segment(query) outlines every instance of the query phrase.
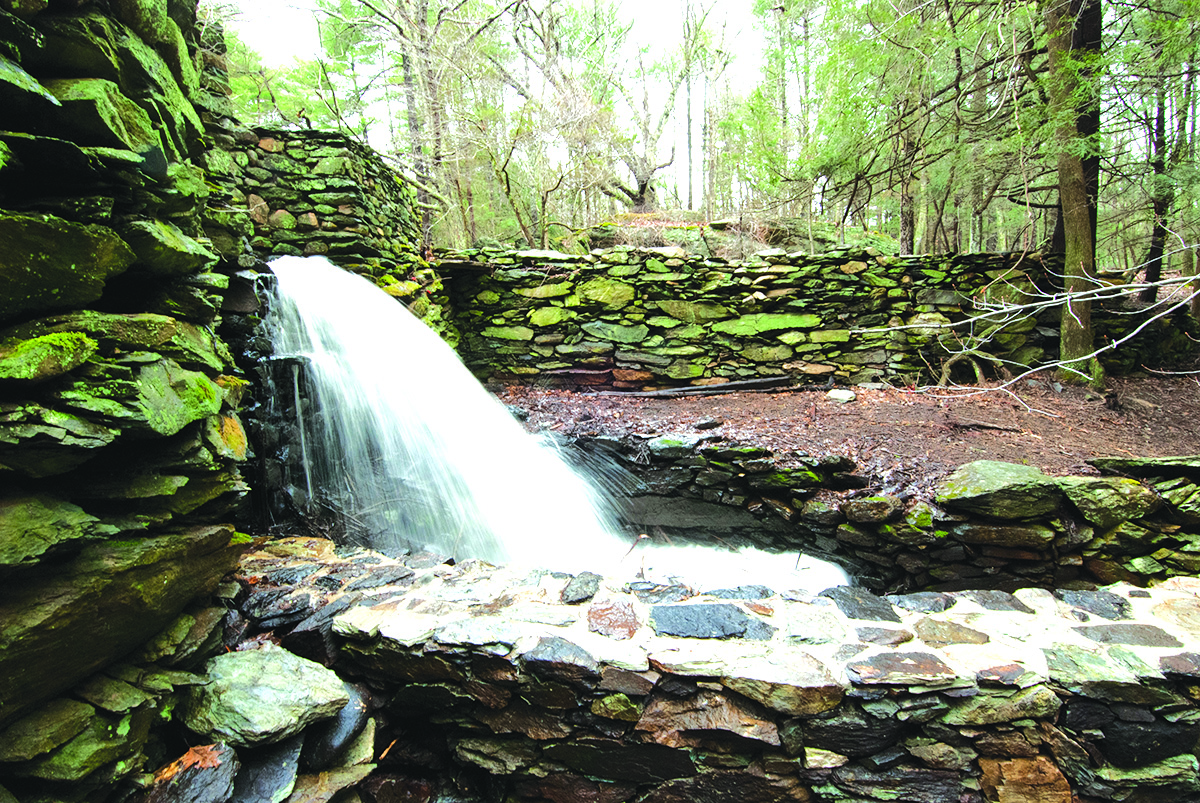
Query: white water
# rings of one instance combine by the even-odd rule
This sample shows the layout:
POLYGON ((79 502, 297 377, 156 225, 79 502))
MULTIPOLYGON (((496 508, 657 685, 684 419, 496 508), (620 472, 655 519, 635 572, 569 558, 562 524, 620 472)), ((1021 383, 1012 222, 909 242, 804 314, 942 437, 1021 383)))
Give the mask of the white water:
POLYGON ((282 257, 270 263, 279 287, 268 318, 277 356, 303 357, 311 403, 303 412, 305 483, 352 522, 351 529, 367 533, 367 544, 384 552, 426 548, 457 557, 574 572, 585 570, 657 581, 678 579, 701 589, 758 583, 782 590, 817 590, 849 582, 841 568, 806 556, 779 555, 749 548, 737 552, 696 546, 670 546, 619 535, 613 514, 593 486, 572 471, 555 452, 530 435, 470 373, 449 346, 394 299, 364 279, 321 258, 282 257))

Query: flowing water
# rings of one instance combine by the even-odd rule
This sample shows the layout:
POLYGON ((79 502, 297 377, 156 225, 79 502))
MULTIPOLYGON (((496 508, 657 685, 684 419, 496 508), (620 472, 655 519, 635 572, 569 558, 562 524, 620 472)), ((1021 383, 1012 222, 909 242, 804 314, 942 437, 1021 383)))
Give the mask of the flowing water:
POLYGON ((292 358, 304 365, 290 390, 299 400, 303 382, 309 401, 298 404, 304 465, 303 477, 292 479, 313 502, 344 517, 345 530, 360 534, 365 544, 386 553, 425 549, 457 557, 575 572, 584 570, 657 580, 679 578, 704 589, 749 583, 814 591, 847 582, 841 568, 804 556, 774 554, 748 548, 734 552, 697 546, 674 547, 646 542, 620 533, 612 508, 592 484, 569 468, 556 451, 529 434, 470 373, 447 344, 396 301, 367 280, 317 257, 282 257, 271 262, 278 289, 267 320, 277 357, 292 358))

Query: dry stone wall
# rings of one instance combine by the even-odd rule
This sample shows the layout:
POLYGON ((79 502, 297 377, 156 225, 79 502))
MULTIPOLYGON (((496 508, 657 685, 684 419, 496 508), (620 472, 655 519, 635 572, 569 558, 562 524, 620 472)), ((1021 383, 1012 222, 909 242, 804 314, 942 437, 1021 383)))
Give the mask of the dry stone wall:
MULTIPOLYGON (((462 337, 459 354, 481 379, 637 390, 757 379, 914 382, 937 378, 948 353, 967 351, 978 368, 991 376, 1003 371, 1017 373, 1057 354, 1057 308, 1009 322, 1002 328, 981 322, 951 330, 940 327, 972 316, 979 302, 1022 302, 1044 284, 1049 265, 1038 255, 973 254, 899 257, 863 250, 812 255, 765 251, 745 263, 686 254, 682 249, 621 247, 578 256, 545 251, 471 252, 443 255, 439 268, 450 282, 453 313, 462 337)), ((1166 324, 1124 348, 1111 367, 1126 368, 1159 359, 1154 349, 1171 344, 1190 354, 1186 339, 1166 324)), ((1119 334, 1129 321, 1096 313, 1100 342, 1119 334)), ((951 378, 975 381, 970 361, 963 360, 951 378)))

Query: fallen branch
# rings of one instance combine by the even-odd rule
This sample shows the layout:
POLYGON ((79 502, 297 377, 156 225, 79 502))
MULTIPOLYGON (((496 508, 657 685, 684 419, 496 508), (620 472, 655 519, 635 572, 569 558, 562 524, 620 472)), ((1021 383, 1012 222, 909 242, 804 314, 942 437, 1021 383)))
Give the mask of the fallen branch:
POLYGON ((597 391, 590 395, 633 397, 640 398, 701 396, 718 395, 742 392, 794 392, 827 390, 833 386, 832 380, 822 384, 810 384, 789 386, 792 377, 772 377, 733 381, 718 385, 669 388, 650 391, 597 391))
POLYGON ((946 419, 943 423, 947 426, 959 429, 983 429, 998 430, 1010 432, 1021 432, 1021 428, 1006 425, 996 424, 988 422, 963 419, 946 419))

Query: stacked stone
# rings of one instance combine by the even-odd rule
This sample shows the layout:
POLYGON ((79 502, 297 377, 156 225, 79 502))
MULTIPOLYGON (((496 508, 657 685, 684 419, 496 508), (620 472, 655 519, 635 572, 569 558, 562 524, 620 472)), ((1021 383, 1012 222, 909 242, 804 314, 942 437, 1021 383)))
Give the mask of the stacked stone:
POLYGON ((1058 587, 1126 582, 1143 587, 1176 576, 1192 576, 1200 566, 1200 460, 1193 458, 1130 460, 1102 459, 1093 462, 1108 473, 1141 475, 1142 481, 1122 476, 1048 476, 1029 466, 982 460, 962 466, 938 485, 931 499, 866 492, 850 458, 792 456, 783 462, 765 448, 739 446, 710 433, 659 436, 649 440, 584 439, 577 445, 586 452, 606 455, 633 476, 619 507, 627 529, 696 541, 800 551, 842 564, 860 583, 875 590, 1058 587))
POLYGON ((233 265, 211 250, 202 230, 209 188, 200 162, 206 131, 196 107, 206 101, 190 9, 156 15, 147 4, 126 0, 98 7, 84 2, 44 13, 46 2, 4 3, 0 15, 6 33, 0 55, 0 99, 6 111, 0 142, 0 578, 0 727, 38 735, 38 754, 1 737, 0 784, 22 787, 24 799, 51 799, 59 782, 101 783, 135 772, 142 765, 147 723, 157 718, 162 698, 130 684, 133 672, 83 680, 150 639, 231 570, 241 549, 229 520, 248 490, 238 468, 247 456, 247 439, 237 412, 245 386, 222 339, 214 335, 233 265), (68 724, 46 733, 39 718, 49 710, 68 712, 68 724))
MULTIPOLYGON (((1029 283, 1022 269, 1037 264, 999 254, 949 257, 891 257, 868 250, 812 255, 765 251, 746 264, 688 255, 680 248, 617 248, 578 257, 536 250, 504 254, 464 252, 461 259, 443 258, 442 271, 454 276, 453 300, 463 339, 462 357, 482 378, 542 380, 633 389, 675 385, 701 385, 766 377, 832 377, 853 383, 900 376, 917 377, 926 367, 922 356, 942 331, 930 327, 960 319, 971 294, 990 282, 1019 288, 1029 283)), ((1037 362, 1044 354, 1034 318, 1011 326, 988 348, 1015 363, 1037 362)))
POLYGON ((439 784, 453 779, 463 796, 532 801, 857 800, 866 801, 1119 800, 1200 796, 1200 770, 1195 753, 1200 719, 1193 688, 1200 676, 1200 584, 1179 578, 1147 591, 1122 584, 1096 591, 930 592, 882 598, 852 587, 779 594, 759 586, 701 590, 589 575, 526 574, 471 562, 454 567, 359 553, 337 557, 311 543, 279 543, 247 561, 249 597, 240 607, 263 622, 275 621, 284 646, 324 660, 372 689, 374 761, 360 788, 371 800, 383 790, 406 789, 410 800, 436 800, 439 784), (334 640, 317 638, 312 622, 321 618, 334 640))
POLYGON ((939 378, 940 366, 952 353, 967 354, 950 377, 973 382, 977 373, 1018 372, 1041 362, 1056 350, 1058 309, 1006 322, 1003 327, 982 321, 951 329, 944 326, 980 314, 979 303, 1027 301, 1046 270, 1039 255, 976 254, 902 257, 881 255, 869 249, 812 255, 769 250, 744 263, 686 254, 681 248, 615 248, 579 256, 547 251, 466 251, 444 257, 440 269, 454 281, 451 292, 464 360, 481 379, 637 389, 709 384, 766 378, 828 378, 853 383, 939 378))
POLYGON ((407 271, 424 266, 417 250, 421 241, 411 188, 373 151, 339 132, 257 129, 258 138, 231 153, 254 225, 253 248, 263 259, 275 255, 324 255, 356 272, 377 276, 407 271))

